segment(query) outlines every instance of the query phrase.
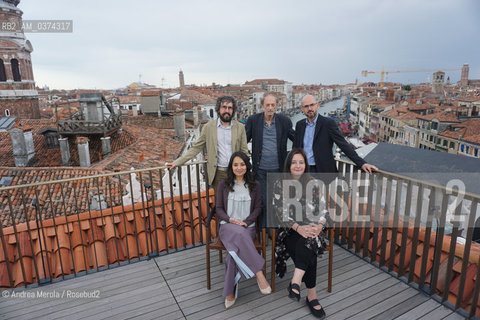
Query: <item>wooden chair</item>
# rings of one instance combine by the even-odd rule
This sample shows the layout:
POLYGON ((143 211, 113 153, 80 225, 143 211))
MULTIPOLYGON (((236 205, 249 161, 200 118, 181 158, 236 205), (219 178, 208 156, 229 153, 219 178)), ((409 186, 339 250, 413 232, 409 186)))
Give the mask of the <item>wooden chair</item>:
MULTIPOLYGON (((213 207, 210 212, 205 225, 207 230, 206 249, 206 260, 207 282, 207 289, 210 290, 211 288, 210 265, 210 250, 219 250, 219 262, 223 263, 222 255, 222 251, 226 249, 220 239, 218 229, 219 231, 219 220, 215 213, 217 208, 213 207), (213 217, 216 222, 216 237, 212 243, 211 234, 210 223, 213 217)), ((257 235, 254 241, 255 248, 260 252, 261 252, 263 257, 266 261, 266 229, 262 227, 263 228, 258 228, 261 224, 261 216, 259 216, 256 223, 257 229, 257 235)), ((266 276, 266 262, 265 263, 263 272, 266 276)))
MULTIPOLYGON (((328 229, 327 233, 328 233, 329 246, 324 250, 328 252, 328 260, 329 258, 328 267, 328 290, 329 294, 332 290, 332 284, 333 262, 333 235, 334 237, 333 229, 328 229)), ((275 289, 275 275, 276 277, 275 268, 276 262, 275 253, 276 233, 276 229, 272 229, 272 246, 271 253, 272 257, 271 262, 271 287, 273 292, 275 289)))

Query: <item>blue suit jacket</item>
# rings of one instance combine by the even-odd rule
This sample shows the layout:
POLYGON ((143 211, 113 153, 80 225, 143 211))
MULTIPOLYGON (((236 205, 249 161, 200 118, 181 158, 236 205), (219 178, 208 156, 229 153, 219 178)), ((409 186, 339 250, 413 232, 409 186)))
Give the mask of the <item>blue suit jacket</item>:
MULTIPOLYGON (((313 142, 313 150, 316 168, 318 172, 332 173, 337 172, 336 164, 334 158, 332 150, 334 142, 344 153, 351 160, 359 167, 366 163, 355 151, 348 143, 343 136, 334 120, 318 115, 313 142)), ((293 147, 298 147, 303 148, 303 142, 306 125, 306 119, 302 119, 296 123, 295 132, 295 138, 293 143, 293 147)))

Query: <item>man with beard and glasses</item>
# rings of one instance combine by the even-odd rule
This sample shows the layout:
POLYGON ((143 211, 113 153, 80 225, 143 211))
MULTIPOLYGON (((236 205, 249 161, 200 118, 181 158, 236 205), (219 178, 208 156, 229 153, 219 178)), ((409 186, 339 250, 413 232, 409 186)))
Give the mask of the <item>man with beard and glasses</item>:
POLYGON ((296 123, 295 136, 293 147, 303 148, 306 154, 310 173, 335 173, 337 170, 333 154, 333 142, 345 153, 345 155, 349 158, 359 167, 368 174, 378 170, 377 167, 367 163, 362 159, 348 143, 343 136, 334 120, 322 116, 318 114, 319 105, 314 96, 310 95, 306 95, 302 100, 301 110, 307 118, 300 120, 296 123))
POLYGON ((193 143, 186 153, 167 166, 171 169, 183 164, 194 157, 206 147, 208 183, 212 186, 216 194, 218 183, 227 177, 227 169, 230 158, 234 152, 241 151, 248 155, 245 127, 233 118, 236 111, 236 102, 232 96, 223 96, 217 99, 216 106, 216 110, 218 117, 216 120, 212 120, 205 124, 197 141, 193 143))

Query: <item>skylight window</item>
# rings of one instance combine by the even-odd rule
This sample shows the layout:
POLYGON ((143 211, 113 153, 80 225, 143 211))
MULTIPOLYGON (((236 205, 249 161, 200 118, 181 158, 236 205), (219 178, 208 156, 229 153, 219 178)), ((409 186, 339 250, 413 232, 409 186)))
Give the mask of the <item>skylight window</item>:
POLYGON ((7 177, 5 176, 0 179, 0 187, 9 186, 10 186, 13 180, 13 177, 7 177))

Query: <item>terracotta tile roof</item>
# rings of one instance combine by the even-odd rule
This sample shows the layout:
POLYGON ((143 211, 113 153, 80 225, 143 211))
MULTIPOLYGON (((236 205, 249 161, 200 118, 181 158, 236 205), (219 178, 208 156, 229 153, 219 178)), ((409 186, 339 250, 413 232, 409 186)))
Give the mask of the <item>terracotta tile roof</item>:
MULTIPOLYGON (((42 140, 43 146, 39 153, 38 160, 34 167, 26 168, 15 168, 10 144, 10 151, 7 155, 11 156, 6 165, 12 168, 1 168, 0 176, 10 176, 14 178, 13 185, 64 179, 120 171, 127 171, 132 168, 141 169, 162 166, 165 162, 175 160, 185 144, 173 139, 174 130, 164 130, 146 125, 144 126, 126 126, 122 133, 117 135, 111 142, 111 148, 114 152, 108 157, 101 161, 101 151, 97 154, 91 152, 92 168, 61 167, 62 162, 59 150, 47 150, 42 140), (48 164, 48 167, 40 166, 40 164, 48 164)), ((8 208, 7 199, 0 199, 0 221, 7 225, 12 218, 3 214, 8 208)), ((70 138, 71 165, 78 165, 78 154, 74 140, 70 138)), ((88 188, 97 192, 95 184, 77 185, 80 190, 78 194, 79 198, 86 198, 84 191, 88 188)), ((101 143, 98 139, 89 142, 90 150, 101 150, 101 143)), ((58 189, 52 193, 52 199, 62 199, 58 189)), ((108 193, 103 188, 108 184, 102 179, 100 191, 104 194, 108 193)), ((119 195, 117 184, 110 184, 115 195, 119 195)), ((44 196, 48 193, 48 189, 39 188, 38 192, 44 196)), ((152 175, 152 179, 159 179, 160 172, 155 171, 152 175)), ((13 199, 20 200, 20 194, 13 194, 13 199)), ((10 140, 9 133, 0 133, 0 137, 6 134, 9 142, 10 140)), ((19 214, 17 222, 21 222, 24 216, 19 214)), ((119 204, 119 197, 114 197, 115 204, 119 204)), ((34 192, 31 197, 26 203, 32 203, 34 192)), ((83 210, 87 209, 84 205, 83 210)), ((57 209, 61 212, 62 208, 57 209)))
POLYGON ((122 119, 122 122, 125 127, 130 126, 145 126, 152 127, 160 129, 174 129, 173 117, 164 117, 160 118, 152 116, 144 115, 139 115, 134 117, 126 117, 122 119))
POLYGON ((438 135, 446 137, 453 139, 458 139, 464 135, 466 129, 464 128, 454 131, 448 129, 444 131, 439 133, 438 135))
POLYGON ((193 87, 193 86, 189 88, 192 90, 194 90, 208 96, 212 97, 216 95, 215 91, 211 88, 203 87, 193 87))
POLYGON ((401 114, 397 116, 397 119, 406 120, 415 120, 417 117, 419 115, 413 112, 408 111, 408 112, 401 114))
POLYGON ((377 101, 373 101, 369 102, 371 104, 375 106, 376 107, 381 108, 385 108, 394 105, 394 103, 388 101, 378 100, 377 101))
POLYGON ((176 159, 183 148, 184 143, 174 139, 174 130, 160 129, 146 125, 136 125, 134 126, 125 126, 124 129, 130 133, 136 138, 135 142, 120 151, 114 153, 107 158, 93 165, 93 167, 111 172, 117 170, 126 171, 132 168, 139 169, 161 166, 166 162, 176 159))
POLYGON ((167 112, 168 111, 175 111, 178 109, 185 111, 186 110, 190 110, 195 106, 198 104, 194 102, 181 99, 168 99, 166 105, 167 112))
POLYGON ((417 111, 424 110, 434 109, 435 107, 429 104, 417 104, 413 103, 408 105, 408 109, 412 111, 415 110, 417 111))
POLYGON ((467 142, 469 142, 475 144, 480 145, 480 134, 476 134, 478 135, 467 137, 468 138, 463 138, 460 140, 467 142))
POLYGON ((438 134, 449 138, 456 139, 460 139, 460 140, 477 144, 480 144, 480 119, 469 119, 459 123, 451 125, 451 129, 448 129, 438 134))
POLYGON ((160 89, 155 89, 157 90, 144 90, 141 92, 141 96, 159 96, 161 91, 160 89))
POLYGON ((401 120, 415 120, 418 116, 418 114, 414 112, 407 110, 409 109, 405 106, 398 106, 393 109, 382 112, 381 114, 387 117, 393 118, 401 120))
MULTIPOLYGON (((31 126, 35 151, 35 161, 31 166, 38 167, 58 167, 62 166, 62 162, 60 149, 47 149, 45 138, 39 131, 51 127, 56 128, 55 122, 51 120, 22 120, 21 122, 25 125, 31 126)), ((15 167, 12 145, 10 136, 8 132, 0 132, 0 166, 11 167, 15 167)), ((133 143, 137 139, 128 130, 124 130, 120 134, 118 131, 111 135, 111 146, 112 154, 133 143)), ((90 159, 92 163, 98 162, 102 157, 102 147, 100 137, 89 137, 90 159)), ((71 166, 79 166, 77 146, 76 145, 74 139, 69 139, 71 159, 71 166)))
POLYGON ((270 85, 281 85, 287 83, 283 80, 275 79, 276 78, 272 78, 270 79, 256 79, 251 81, 247 81, 246 80, 245 85, 261 85, 264 83, 266 83, 270 85))
POLYGON ((430 121, 434 119, 436 119, 440 122, 455 123, 461 122, 459 121, 457 116, 454 112, 450 112, 440 111, 441 112, 437 112, 421 116, 417 116, 418 119, 430 121))
MULTIPOLYGON (((204 225, 209 210, 206 204, 206 193, 202 192, 199 200, 196 194, 192 195, 192 211, 188 207, 188 195, 183 196, 185 206, 181 207, 180 197, 170 198, 153 202, 140 202, 133 205, 119 206, 99 211, 84 212, 66 217, 64 216, 42 219, 38 226, 35 221, 24 222, 16 226, 17 237, 13 227, 4 228, 5 246, 0 240, 0 287, 10 287, 10 281, 7 269, 7 260, 10 267, 14 287, 30 284, 47 277, 55 278, 147 256, 151 252, 161 252, 179 247, 183 247, 206 240, 206 229, 204 225), (45 262, 45 270, 41 265, 45 262)), ((213 206, 213 189, 208 199, 209 207, 213 206)), ((212 230, 215 238, 215 221, 213 221, 212 230)))
POLYGON ((137 95, 125 95, 123 96, 117 96, 121 104, 139 104, 141 101, 141 97, 137 95))
POLYGON ((462 102, 480 102, 480 96, 470 96, 472 97, 467 97, 457 98, 457 100, 455 101, 462 102))
MULTIPOLYGON (((34 183, 47 182, 84 176, 89 176, 101 174, 102 172, 96 169, 84 168, 59 167, 45 168, 10 168, 0 167, 0 177, 13 177, 12 186, 21 185, 34 183)), ((30 206, 37 193, 40 199, 52 199, 51 203, 55 212, 64 212, 63 208, 58 201, 63 198, 60 188, 49 189, 47 186, 41 186, 34 189, 26 190, 24 194, 19 191, 10 192, 10 197, 15 214, 14 215, 15 223, 20 223, 25 221, 25 212, 23 212, 23 204, 26 204, 28 220, 34 219, 35 214, 34 207, 30 206)), ((75 195, 80 199, 85 199, 80 201, 78 206, 84 210, 88 208, 86 193, 86 188, 96 191, 96 186, 91 179, 86 182, 82 179, 82 183, 75 183, 76 190, 75 195)), ((12 218, 10 215, 10 210, 8 198, 4 192, 0 199, 0 221, 4 227, 12 225, 12 218)), ((73 207, 73 198, 66 204, 68 205, 67 214, 70 214, 73 207)), ((107 185, 105 179, 100 179, 99 184, 101 191, 107 185)), ((47 213, 42 213, 42 218, 47 218, 46 215, 51 215, 52 209, 47 213)), ((74 194, 63 195, 67 197, 74 194)))
POLYGON ((182 89, 181 92, 181 99, 184 100, 191 102, 194 102, 198 104, 214 104, 216 103, 216 99, 207 95, 196 90, 186 89, 182 89))

